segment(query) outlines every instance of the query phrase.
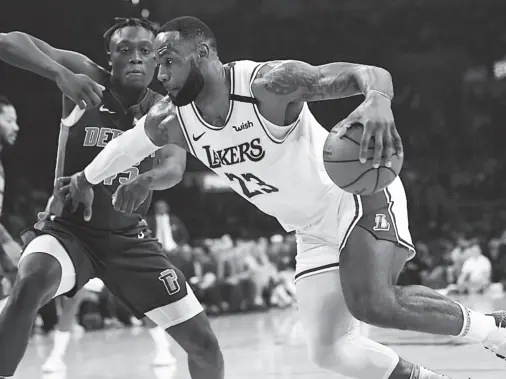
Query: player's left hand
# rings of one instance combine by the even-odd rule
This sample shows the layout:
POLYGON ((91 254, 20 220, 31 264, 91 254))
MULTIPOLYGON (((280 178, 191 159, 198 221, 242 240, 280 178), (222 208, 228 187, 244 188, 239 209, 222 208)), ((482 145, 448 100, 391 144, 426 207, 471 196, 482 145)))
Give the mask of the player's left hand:
POLYGON ((133 213, 139 206, 145 202, 150 192, 149 183, 143 175, 139 175, 131 180, 120 185, 117 189, 112 198, 112 203, 115 210, 126 213, 133 213))
POLYGON ((68 177, 62 177, 57 179, 59 188, 58 195, 65 200, 63 200, 63 206, 70 206, 70 210, 73 214, 77 211, 79 204, 83 204, 84 208, 84 217, 85 221, 90 221, 92 216, 92 207, 94 196, 93 185, 89 183, 84 175, 84 172, 80 172, 68 177))
POLYGON ((340 122, 339 128, 338 137, 342 137, 350 126, 354 124, 359 123, 363 125, 364 129, 360 145, 360 149, 359 158, 361 163, 367 162, 367 154, 370 142, 374 136, 374 146, 373 167, 378 168, 383 157, 386 167, 391 167, 391 157, 395 152, 400 158, 403 154, 403 147, 401 138, 396 128, 390 100, 386 97, 376 92, 370 92, 360 106, 359 106, 344 120, 340 122))

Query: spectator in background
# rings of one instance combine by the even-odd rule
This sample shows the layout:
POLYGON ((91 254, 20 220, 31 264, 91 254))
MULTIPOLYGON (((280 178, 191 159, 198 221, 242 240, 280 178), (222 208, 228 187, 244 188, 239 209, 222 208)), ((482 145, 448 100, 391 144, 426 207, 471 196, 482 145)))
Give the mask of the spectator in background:
POLYGON ((467 257, 462 267, 460 275, 457 282, 457 288, 460 293, 483 293, 491 283, 492 267, 489 259, 482 254, 481 248, 476 238, 473 240, 467 250, 467 257))
POLYGON ((452 283, 455 283, 460 276, 463 265, 467 258, 471 256, 473 252, 471 248, 478 243, 477 239, 474 239, 471 233, 460 233, 457 237, 457 243, 454 249, 450 253, 451 265, 448 270, 450 278, 452 283))
MULTIPOLYGON (((12 283, 15 277, 16 265, 19 259, 21 252, 21 247, 11 236, 2 224, 0 224, 0 311, 5 305, 7 296, 9 295, 12 283)), ((5 96, 0 96, 0 152, 6 146, 13 146, 16 140, 19 129, 17 122, 17 116, 16 111, 12 103, 5 96)), ((5 188, 5 175, 3 166, 0 160, 0 217, 2 213, 3 201, 3 196, 5 188)))
POLYGON ((154 216, 146 216, 146 221, 153 233, 154 237, 156 237, 162 245, 165 251, 168 252, 175 250, 178 245, 188 242, 188 234, 181 221, 176 217, 169 214, 170 209, 166 201, 162 200, 159 200, 154 203, 154 216))
POLYGON ((195 276, 190 278, 189 279, 189 283, 194 287, 196 295, 199 300, 204 306, 208 314, 216 314, 221 313, 222 309, 221 307, 222 303, 221 288, 218 278, 218 270, 217 263, 213 256, 208 253, 204 248, 199 246, 194 248, 193 253, 193 264, 195 276))
POLYGON ((493 281, 502 283, 504 288, 506 289, 506 231, 505 229, 499 239, 494 239, 490 241, 489 246, 490 256, 492 260, 493 272, 493 281))

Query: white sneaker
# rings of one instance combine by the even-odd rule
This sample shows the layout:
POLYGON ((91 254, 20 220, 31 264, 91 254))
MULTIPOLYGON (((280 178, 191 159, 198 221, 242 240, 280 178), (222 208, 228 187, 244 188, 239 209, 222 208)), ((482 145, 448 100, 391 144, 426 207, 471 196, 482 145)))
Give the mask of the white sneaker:
POLYGON ((494 317, 496 321, 497 329, 489 334, 483 343, 484 347, 494 353, 498 357, 506 361, 506 311, 496 311, 486 315, 494 317))
POLYGON ((152 363, 153 366, 170 366, 176 364, 176 359, 169 350, 163 350, 158 352, 157 352, 154 359, 152 363))
POLYGON ((62 359, 62 358, 50 356, 43 365, 42 367, 42 371, 47 373, 64 371, 66 370, 66 366, 62 359))

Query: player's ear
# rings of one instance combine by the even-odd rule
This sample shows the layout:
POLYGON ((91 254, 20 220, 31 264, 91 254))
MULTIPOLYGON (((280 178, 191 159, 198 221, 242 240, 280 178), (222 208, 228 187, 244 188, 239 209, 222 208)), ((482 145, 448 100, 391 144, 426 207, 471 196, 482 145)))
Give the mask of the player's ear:
POLYGON ((197 47, 197 53, 199 60, 203 60, 208 58, 210 50, 208 45, 205 43, 200 43, 197 47))
POLYGON ((111 53, 109 52, 107 52, 107 57, 109 66, 112 66, 111 57, 111 53))

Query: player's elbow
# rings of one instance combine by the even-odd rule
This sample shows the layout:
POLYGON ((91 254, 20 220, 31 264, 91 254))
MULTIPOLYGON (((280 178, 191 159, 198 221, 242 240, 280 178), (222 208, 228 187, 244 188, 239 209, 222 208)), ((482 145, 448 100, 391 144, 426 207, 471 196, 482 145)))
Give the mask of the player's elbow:
POLYGON ((153 123, 146 123, 144 129, 146 134, 153 144, 159 147, 165 146, 170 142, 168 134, 166 130, 160 125, 153 123))

